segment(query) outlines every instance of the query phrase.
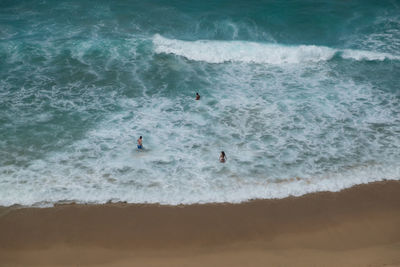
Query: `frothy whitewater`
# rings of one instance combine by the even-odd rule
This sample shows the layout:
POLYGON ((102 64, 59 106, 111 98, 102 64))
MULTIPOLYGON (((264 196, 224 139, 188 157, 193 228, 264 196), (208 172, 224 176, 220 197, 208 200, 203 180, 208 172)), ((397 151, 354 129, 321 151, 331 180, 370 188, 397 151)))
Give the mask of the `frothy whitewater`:
POLYGON ((23 205, 48 206, 60 202, 97 203, 114 202, 180 204, 219 202, 239 202, 257 198, 280 198, 320 191, 336 191, 358 184, 387 179, 400 180, 400 139, 400 26, 399 7, 391 4, 361 3, 328 4, 309 9, 310 1, 301 1, 296 9, 284 2, 277 6, 270 2, 245 3, 248 13, 227 4, 165 3, 155 1, 114 4, 100 1, 94 6, 90 1, 68 2, 61 4, 18 1, 4 4, 0 11, 0 18, 3 22, 0 31, 0 206, 23 205), (228 161, 224 165, 218 162, 220 150, 226 151, 228 161), (143 135, 144 151, 136 150, 136 139, 143 135), (194 101, 196 91, 200 93, 201 101, 194 101))
POLYGON ((243 41, 219 41, 201 40, 192 42, 165 38, 159 35, 155 35, 153 39, 156 53, 169 53, 184 57, 190 60, 201 61, 209 63, 240 62, 248 63, 271 64, 277 65, 282 64, 297 64, 301 63, 325 61, 329 60, 336 56, 346 59, 372 61, 377 60, 381 61, 386 59, 393 60, 400 60, 400 56, 392 55, 388 53, 347 49, 337 49, 321 46, 310 45, 286 46, 275 44, 267 44, 243 41))

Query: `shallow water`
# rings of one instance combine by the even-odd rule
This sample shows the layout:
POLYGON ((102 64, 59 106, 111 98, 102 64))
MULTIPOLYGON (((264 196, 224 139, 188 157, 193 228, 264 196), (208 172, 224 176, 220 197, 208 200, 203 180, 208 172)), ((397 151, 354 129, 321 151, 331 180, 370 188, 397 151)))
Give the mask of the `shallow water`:
POLYGON ((61 3, 46 1, 1 1, 0 6, 0 205, 50 205, 57 202, 103 203, 109 201, 125 201, 133 203, 156 202, 168 204, 218 202, 239 202, 254 198, 278 198, 325 190, 335 191, 357 184, 386 179, 400 179, 399 159, 400 137, 400 7, 397 1, 363 1, 339 2, 311 1, 201 1, 122 1, 116 4, 105 1, 68 1, 61 3), (145 151, 136 151, 136 138, 143 135, 145 151), (218 159, 221 149, 227 153, 227 164, 219 164, 218 159), (201 101, 194 101, 196 91, 202 96, 201 101))

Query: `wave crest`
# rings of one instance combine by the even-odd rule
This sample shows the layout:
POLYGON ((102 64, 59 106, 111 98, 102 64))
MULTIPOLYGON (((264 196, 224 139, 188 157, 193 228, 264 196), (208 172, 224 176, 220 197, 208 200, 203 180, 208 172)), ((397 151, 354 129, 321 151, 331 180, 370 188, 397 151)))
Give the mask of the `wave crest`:
POLYGON ((156 53, 172 54, 184 57, 190 60, 212 63, 237 62, 275 64, 296 64, 306 62, 313 62, 326 61, 332 59, 336 54, 344 59, 375 61, 376 60, 382 61, 386 59, 393 60, 400 60, 400 56, 397 56, 386 53, 359 50, 345 49, 341 50, 322 46, 308 45, 290 46, 242 41, 221 41, 209 40, 185 41, 174 39, 169 39, 157 34, 153 37, 153 42, 156 53))

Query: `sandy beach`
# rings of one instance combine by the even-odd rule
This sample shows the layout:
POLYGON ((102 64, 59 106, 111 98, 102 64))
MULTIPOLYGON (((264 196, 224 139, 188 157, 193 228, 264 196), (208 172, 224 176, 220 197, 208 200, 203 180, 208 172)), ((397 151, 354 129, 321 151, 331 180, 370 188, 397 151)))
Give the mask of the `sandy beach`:
POLYGON ((93 205, 61 205, 51 208, 0 208, 0 266, 400 266, 400 181, 386 181, 357 186, 340 192, 323 192, 276 200, 256 200, 240 204, 213 204, 178 206, 119 204, 93 205))

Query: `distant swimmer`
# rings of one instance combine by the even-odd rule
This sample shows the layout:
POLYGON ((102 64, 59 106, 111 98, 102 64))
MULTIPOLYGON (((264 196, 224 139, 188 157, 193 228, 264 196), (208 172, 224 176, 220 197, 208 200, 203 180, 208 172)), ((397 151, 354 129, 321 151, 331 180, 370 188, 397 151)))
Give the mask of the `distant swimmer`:
POLYGON ((219 160, 221 163, 225 163, 227 159, 227 158, 224 151, 221 151, 220 158, 219 156, 219 160))
POLYGON ((137 148, 139 149, 143 149, 142 141, 142 137, 141 135, 137 141, 137 148))
POLYGON ((199 93, 196 92, 196 100, 200 100, 200 96, 199 93))

